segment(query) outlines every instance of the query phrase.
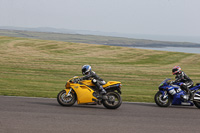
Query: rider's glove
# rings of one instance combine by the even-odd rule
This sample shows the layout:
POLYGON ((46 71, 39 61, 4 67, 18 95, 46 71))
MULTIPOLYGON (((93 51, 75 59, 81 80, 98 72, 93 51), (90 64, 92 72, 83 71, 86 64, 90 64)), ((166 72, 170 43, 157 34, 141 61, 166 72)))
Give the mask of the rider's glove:
POLYGON ((170 81, 170 84, 173 84, 174 82, 175 81, 170 81))
POLYGON ((75 79, 74 78, 74 83, 77 83, 79 80, 79 78, 75 79))
POLYGON ((82 78, 76 78, 78 79, 74 79, 75 84, 76 83, 83 80, 82 78))

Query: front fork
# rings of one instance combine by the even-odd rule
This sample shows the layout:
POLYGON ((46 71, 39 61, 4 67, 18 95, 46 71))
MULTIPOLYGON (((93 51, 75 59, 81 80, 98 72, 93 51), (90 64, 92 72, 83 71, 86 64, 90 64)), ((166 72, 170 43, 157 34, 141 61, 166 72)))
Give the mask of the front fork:
POLYGON ((162 99, 164 99, 164 100, 168 98, 168 96, 167 91, 161 91, 162 95, 162 99))
POLYGON ((70 94, 72 90, 72 89, 71 87, 68 93, 67 94, 67 89, 65 89, 66 93, 66 96, 70 96, 70 94))

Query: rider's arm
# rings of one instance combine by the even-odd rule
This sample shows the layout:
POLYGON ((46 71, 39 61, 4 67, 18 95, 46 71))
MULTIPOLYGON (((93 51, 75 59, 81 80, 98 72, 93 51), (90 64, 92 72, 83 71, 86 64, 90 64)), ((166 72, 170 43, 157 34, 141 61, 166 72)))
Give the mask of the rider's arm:
POLYGON ((86 76, 79 78, 75 79, 74 82, 77 83, 78 81, 87 80, 89 77, 89 75, 86 75, 86 76))
POLYGON ((80 78, 80 82, 82 80, 87 80, 92 77, 94 77, 94 73, 93 72, 89 72, 91 73, 85 76, 80 78))
POLYGON ((103 81, 93 70, 90 74, 83 77, 79 78, 80 82, 82 80, 87 80, 91 78, 91 77, 98 80, 103 81))
POLYGON ((175 83, 180 82, 181 79, 175 79, 174 83, 175 81, 175 83))
POLYGON ((175 81, 176 83, 181 81, 183 77, 183 74, 182 73, 180 74, 175 77, 175 81))
POLYGON ((80 80, 86 80, 90 78, 91 76, 92 75, 87 75, 85 76, 80 78, 80 80))

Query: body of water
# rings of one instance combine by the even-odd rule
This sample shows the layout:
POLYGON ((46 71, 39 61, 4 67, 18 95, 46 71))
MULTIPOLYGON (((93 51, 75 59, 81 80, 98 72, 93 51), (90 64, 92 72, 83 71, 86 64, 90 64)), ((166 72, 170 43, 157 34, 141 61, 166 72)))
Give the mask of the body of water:
POLYGON ((135 47, 133 48, 147 49, 155 50, 166 51, 178 52, 191 53, 196 53, 200 54, 200 48, 196 48, 192 47, 194 48, 186 47, 163 47, 159 48, 151 47, 135 47))

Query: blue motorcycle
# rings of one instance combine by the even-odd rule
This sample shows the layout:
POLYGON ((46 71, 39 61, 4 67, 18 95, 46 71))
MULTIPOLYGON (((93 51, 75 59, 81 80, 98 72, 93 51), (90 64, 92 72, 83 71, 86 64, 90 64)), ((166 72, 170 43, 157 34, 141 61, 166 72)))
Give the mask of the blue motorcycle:
POLYGON ((161 107, 167 107, 171 105, 188 105, 192 106, 194 105, 198 108, 200 108, 200 83, 197 83, 196 86, 192 86, 190 89, 193 95, 192 96, 190 99, 191 100, 186 101, 183 99, 182 99, 181 95, 186 95, 186 92, 181 89, 180 86, 183 83, 173 83, 168 81, 172 79, 167 78, 169 79, 164 80, 159 86, 159 90, 155 95, 154 99, 156 104, 161 107))

